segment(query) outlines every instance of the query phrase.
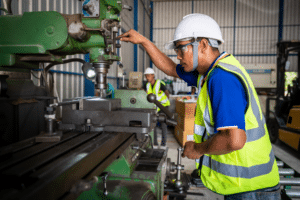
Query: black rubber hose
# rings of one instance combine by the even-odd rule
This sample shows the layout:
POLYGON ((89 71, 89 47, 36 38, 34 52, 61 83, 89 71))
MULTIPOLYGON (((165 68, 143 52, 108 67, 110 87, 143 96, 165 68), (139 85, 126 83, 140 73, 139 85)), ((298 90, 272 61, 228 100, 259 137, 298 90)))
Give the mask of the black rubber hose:
POLYGON ((8 10, 7 15, 13 15, 12 11, 12 7, 11 4, 12 0, 8 0, 6 1, 7 5, 7 12, 8 10))
POLYGON ((54 65, 65 64, 72 62, 81 62, 82 64, 86 63, 83 59, 75 58, 71 59, 65 60, 62 62, 55 62, 48 65, 45 69, 46 73, 48 72, 50 68, 54 66, 54 65))

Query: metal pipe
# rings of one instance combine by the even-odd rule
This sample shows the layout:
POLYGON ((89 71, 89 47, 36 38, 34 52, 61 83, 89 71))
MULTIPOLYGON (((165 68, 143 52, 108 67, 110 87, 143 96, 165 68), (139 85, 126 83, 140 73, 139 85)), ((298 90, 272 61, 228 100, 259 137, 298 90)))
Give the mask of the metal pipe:
POLYGON ((292 176, 296 173, 295 172, 293 169, 287 168, 279 168, 278 171, 279 171, 279 175, 282 176, 292 176))
POLYGON ((277 161, 277 166, 279 167, 283 167, 284 165, 285 164, 281 161, 277 161))
POLYGON ((298 186, 300 186, 300 178, 280 178, 279 184, 280 183, 282 185, 298 186))
POLYGON ((181 153, 183 149, 180 147, 178 149, 177 165, 177 181, 179 181, 181 177, 180 175, 181 175, 180 171, 181 173, 181 153))
POLYGON ((300 196, 300 190, 290 189, 288 190, 286 190, 286 195, 290 197, 297 198, 299 198, 300 196))

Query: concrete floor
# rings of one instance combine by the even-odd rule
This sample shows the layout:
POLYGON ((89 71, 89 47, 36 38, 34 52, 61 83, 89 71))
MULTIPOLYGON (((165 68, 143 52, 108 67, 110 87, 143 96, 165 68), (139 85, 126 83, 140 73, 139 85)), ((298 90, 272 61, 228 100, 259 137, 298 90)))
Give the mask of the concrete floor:
MULTIPOLYGON (((180 146, 175 137, 173 131, 174 133, 174 128, 170 127, 168 127, 167 142, 168 152, 168 156, 171 160, 171 162, 175 162, 176 165, 177 163, 178 147, 180 147, 180 146)), ((192 195, 188 195, 186 199, 191 200, 201 199, 202 200, 222 200, 225 198, 221 195, 219 195, 209 190, 204 187, 205 188, 190 188, 189 193, 200 193, 204 195, 202 196, 192 195)), ((195 161, 187 158, 182 158, 181 162, 184 166, 184 170, 187 174, 191 174, 195 168, 195 161)), ((156 148, 160 148, 161 138, 161 130, 159 130, 158 135, 158 142, 159 146, 156 148)))

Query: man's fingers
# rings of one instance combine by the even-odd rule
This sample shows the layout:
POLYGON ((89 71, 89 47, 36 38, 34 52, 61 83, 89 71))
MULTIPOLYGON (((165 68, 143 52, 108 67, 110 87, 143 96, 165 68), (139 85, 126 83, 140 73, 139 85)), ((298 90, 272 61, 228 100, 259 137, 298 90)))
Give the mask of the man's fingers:
POLYGON ((123 34, 118 36, 117 39, 124 38, 124 37, 128 37, 129 35, 129 33, 127 32, 123 34))
POLYGON ((120 40, 126 42, 130 41, 131 40, 127 37, 123 37, 121 38, 120 39, 120 40))

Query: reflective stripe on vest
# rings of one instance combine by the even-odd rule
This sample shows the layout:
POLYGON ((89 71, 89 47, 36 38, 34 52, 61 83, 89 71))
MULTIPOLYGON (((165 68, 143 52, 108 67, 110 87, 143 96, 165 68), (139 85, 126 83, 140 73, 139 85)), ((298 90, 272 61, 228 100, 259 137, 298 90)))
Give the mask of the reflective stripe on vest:
MULTIPOLYGON (((279 180, 278 170, 265 122, 265 120, 260 108, 259 101, 252 82, 249 76, 232 55, 220 61, 217 66, 237 76, 246 90, 248 104, 245 114, 246 130, 247 142, 241 150, 234 151, 230 153, 221 155, 203 155, 203 165, 201 169, 201 178, 205 186, 215 192, 225 195, 255 190, 274 186, 278 184, 279 180), (228 64, 233 63, 234 65, 228 64)), ((197 105, 195 123, 194 138, 196 143, 200 143, 205 129, 207 131, 203 140, 205 141, 214 136, 214 125, 212 108, 210 98, 208 93, 207 84, 210 75, 214 68, 209 73, 206 81, 201 88, 200 84, 201 77, 199 76, 198 80, 200 93, 198 98, 197 105)), ((199 168, 199 158, 196 161, 196 167, 199 168)))
MULTIPOLYGON (((167 96, 164 92, 160 90, 160 86, 162 82, 163 83, 161 80, 157 79, 153 87, 153 89, 151 83, 148 82, 146 85, 147 93, 148 94, 152 93, 156 95, 156 99, 164 106, 167 107, 165 106, 170 106, 170 102, 167 96)), ((161 111, 160 110, 159 106, 158 108, 157 106, 157 112, 161 111)))

